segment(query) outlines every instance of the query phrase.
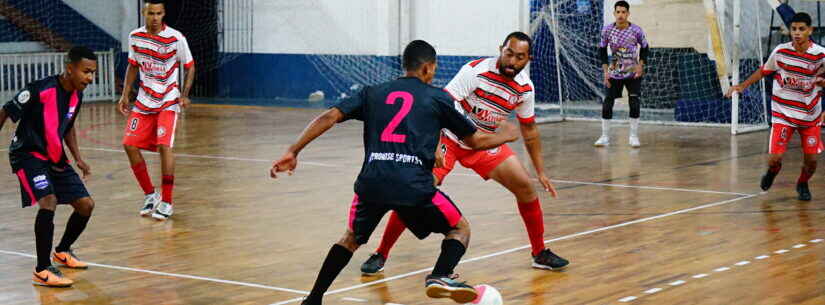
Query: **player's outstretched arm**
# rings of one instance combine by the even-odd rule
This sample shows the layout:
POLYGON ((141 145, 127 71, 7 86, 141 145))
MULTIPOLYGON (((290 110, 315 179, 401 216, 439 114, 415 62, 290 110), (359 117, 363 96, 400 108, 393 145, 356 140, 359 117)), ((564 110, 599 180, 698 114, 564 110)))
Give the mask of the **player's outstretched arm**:
POLYGON ((138 70, 136 65, 129 64, 127 68, 125 79, 124 81, 122 94, 120 99, 117 105, 119 112, 125 116, 128 116, 130 111, 129 106, 129 100, 133 84, 137 78, 138 70))
POLYGON ((80 153, 76 133, 76 129, 73 125, 65 138, 66 145, 74 158, 78 168, 82 170, 83 176, 83 180, 88 179, 91 175, 91 169, 89 165, 84 161, 80 153))
POLYGON ((187 68, 185 72, 186 76, 183 89, 180 100, 182 107, 186 108, 191 102, 189 98, 189 94, 193 85, 195 76, 195 66, 194 64, 187 68))
POLYGON ((494 148, 506 143, 514 141, 518 139, 518 131, 514 125, 506 121, 502 121, 497 132, 493 134, 484 132, 477 130, 472 134, 461 139, 466 144, 474 150, 482 150, 494 148))
POLYGON ((0 109, 0 131, 2 131, 4 124, 8 116, 5 111, 1 106, 0 109))
POLYGON ((751 85, 762 79, 764 76, 761 69, 757 69, 750 77, 743 82, 739 84, 732 86, 724 96, 730 98, 733 92, 741 93, 751 85))
POLYGON ((544 168, 542 149, 540 135, 537 124, 534 121, 529 123, 520 123, 520 128, 524 143, 535 169, 537 177, 545 191, 550 192, 551 196, 555 198, 557 195, 556 191, 550 180, 545 173, 544 168))
POLYGON ((282 172, 287 172, 290 176, 297 166, 297 156, 303 148, 315 139, 324 133, 336 124, 344 119, 344 113, 337 108, 331 108, 314 119, 303 131, 296 142, 290 146, 281 158, 273 163, 270 173, 271 178, 277 178, 277 173, 282 172))

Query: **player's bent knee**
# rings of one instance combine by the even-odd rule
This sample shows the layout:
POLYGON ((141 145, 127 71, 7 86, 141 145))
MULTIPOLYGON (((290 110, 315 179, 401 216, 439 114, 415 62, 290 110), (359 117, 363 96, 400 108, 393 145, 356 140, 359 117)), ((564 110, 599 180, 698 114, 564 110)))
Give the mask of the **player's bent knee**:
POLYGON ((341 238, 337 243, 337 244, 346 248, 352 252, 354 252, 362 245, 358 243, 354 233, 350 230, 347 230, 341 238))
POLYGON ((41 207, 39 208, 53 211, 56 210, 57 203, 57 199, 55 195, 48 195, 38 200, 38 204, 41 207))
POLYGON ((75 207, 76 211, 83 216, 87 217, 91 216, 95 206, 95 204, 94 200, 89 197, 85 197, 80 199, 76 202, 75 207))

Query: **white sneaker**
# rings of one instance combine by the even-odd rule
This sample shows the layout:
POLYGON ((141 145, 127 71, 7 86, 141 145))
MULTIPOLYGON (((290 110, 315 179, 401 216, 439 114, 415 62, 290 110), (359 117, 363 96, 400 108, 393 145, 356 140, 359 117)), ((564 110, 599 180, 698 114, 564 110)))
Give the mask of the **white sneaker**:
POLYGON ((629 142, 630 146, 634 148, 639 148, 641 145, 638 136, 630 136, 629 138, 629 142))
POLYGON ((147 216, 153 212, 160 202, 160 195, 156 192, 153 193, 145 196, 143 207, 141 208, 140 213, 141 216, 147 216))
POLYGON ((173 205, 169 203, 165 202, 161 202, 157 208, 152 215, 153 218, 157 220, 165 220, 172 216, 173 212, 173 205))
POLYGON ((594 146, 599 147, 601 147, 608 146, 610 141, 608 136, 602 135, 594 144, 594 146))

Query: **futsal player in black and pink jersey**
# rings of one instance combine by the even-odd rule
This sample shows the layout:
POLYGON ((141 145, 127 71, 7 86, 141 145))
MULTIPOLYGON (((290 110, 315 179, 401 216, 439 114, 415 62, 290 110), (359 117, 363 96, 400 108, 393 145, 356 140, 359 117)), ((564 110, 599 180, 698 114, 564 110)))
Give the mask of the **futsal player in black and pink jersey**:
MULTIPOLYGON (((544 166, 540 133, 535 120, 535 96, 534 87, 526 67, 531 59, 532 38, 523 32, 513 32, 506 36, 500 48, 500 56, 478 59, 465 64, 444 89, 455 99, 456 107, 462 109, 466 117, 484 132, 495 132, 499 124, 514 114, 518 119, 526 150, 533 164, 537 180, 546 191, 556 198, 556 192, 544 166)), ((519 213, 524 223, 531 247, 532 266, 537 269, 560 270, 568 265, 569 261, 559 256, 544 245, 544 217, 539 196, 531 184, 528 172, 509 145, 504 145, 485 151, 473 150, 448 131, 443 131, 439 151, 443 156, 443 166, 434 169, 433 173, 439 186, 452 171, 457 163, 472 170, 485 180, 492 179, 512 193, 519 213)), ((391 249, 405 229, 405 223, 393 213, 389 218, 378 249, 362 265, 361 270, 364 275, 372 275, 382 271, 391 249)))
POLYGON ((70 204, 74 209, 67 223, 63 237, 54 251, 52 260, 65 268, 85 269, 89 265, 77 259, 70 247, 85 229, 95 205, 82 180, 71 165, 65 152, 67 147, 86 180, 91 174, 90 166, 81 158, 75 128, 75 121, 82 105, 83 91, 92 81, 97 70, 97 57, 89 48, 75 47, 68 52, 64 73, 28 83, 15 97, 0 108, 0 131, 8 117, 18 125, 9 149, 10 164, 19 181, 23 207, 39 205, 34 225, 37 260, 32 279, 33 284, 50 287, 67 287, 73 284, 72 280, 64 277, 50 262, 54 230, 54 216, 57 204, 70 204))
POLYGON ((481 132, 462 114, 455 110, 452 97, 441 89, 429 85, 436 73, 436 53, 433 47, 425 41, 415 40, 405 48, 403 56, 404 76, 396 80, 365 88, 355 96, 344 100, 313 120, 299 138, 273 166, 270 171, 273 178, 280 172, 292 173, 297 165, 297 155, 306 145, 338 123, 351 119, 363 121, 365 154, 362 168, 354 186, 355 196, 352 202, 348 225, 343 236, 329 251, 310 294, 301 304, 310 305, 322 304, 322 297, 343 268, 348 264, 355 250, 366 243, 386 212, 394 211, 418 238, 423 239, 431 233, 445 234, 440 255, 431 274, 425 278, 426 295, 435 298, 450 298, 459 303, 471 302, 478 295, 473 287, 457 280, 454 270, 467 248, 470 234, 469 224, 452 200, 434 186, 433 170, 436 148, 442 127, 449 130, 472 149, 489 149, 515 140, 519 137, 514 125, 504 122, 497 133, 481 132))
POLYGON ((727 94, 728 98, 733 92, 741 93, 748 87, 762 78, 775 72, 772 90, 771 107, 772 121, 770 140, 768 169, 761 179, 761 188, 766 191, 771 187, 782 166, 782 159, 790 139, 796 131, 802 139, 803 165, 796 187, 799 200, 808 201, 812 199, 808 184, 817 167, 817 155, 823 151, 823 144, 821 139, 822 107, 821 103, 823 91, 825 70, 825 48, 809 40, 813 30, 810 16, 805 13, 796 13, 791 20, 790 25, 792 41, 777 46, 763 66, 742 83, 731 87, 727 94))

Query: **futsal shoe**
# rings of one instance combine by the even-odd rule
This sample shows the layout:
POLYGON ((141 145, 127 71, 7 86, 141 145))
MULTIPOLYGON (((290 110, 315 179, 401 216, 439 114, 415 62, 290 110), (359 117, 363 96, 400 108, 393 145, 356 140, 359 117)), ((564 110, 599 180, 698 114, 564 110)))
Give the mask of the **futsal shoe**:
POLYGON ((378 253, 374 253, 362 264, 361 269, 362 274, 367 276, 371 276, 383 271, 386 260, 383 255, 378 253))
POLYGON ((641 145, 638 136, 633 135, 635 136, 629 136, 629 142, 630 146, 634 148, 639 148, 641 145))
POLYGON ((144 216, 148 216, 153 213, 155 209, 158 205, 160 202, 160 195, 156 192, 153 193, 145 196, 144 203, 144 204, 140 211, 140 215, 146 217, 144 216))
POLYGON ((772 172, 767 172, 762 176, 760 186, 763 191, 767 191, 772 185, 777 174, 771 173, 772 172))
POLYGON ((319 301, 313 301, 309 299, 311 298, 305 298, 301 303, 301 305, 321 305, 321 302, 319 301))
POLYGON ((426 295, 432 298, 449 298, 458 303, 467 303, 472 301, 477 298, 478 292, 471 286, 466 284, 466 282, 457 282, 458 275, 444 276, 436 276, 431 274, 427 276, 425 281, 426 295))
POLYGON ((802 182, 804 183, 798 183, 796 187, 796 190, 798 194, 798 200, 805 201, 810 201, 812 198, 811 194, 809 190, 808 183, 806 182, 802 182))
POLYGON ((53 255, 53 262, 57 263, 62 266, 69 268, 76 269, 88 269, 88 264, 79 260, 76 256, 71 249, 64 252, 55 252, 53 255))
POLYGON ((45 269, 39 272, 33 272, 32 283, 35 285, 50 287, 70 287, 73 283, 73 281, 64 277, 60 271, 54 266, 50 266, 45 269))
POLYGON ((173 212, 173 208, 172 204, 165 202, 161 202, 159 206, 157 208, 152 215, 153 218, 157 220, 162 221, 167 219, 172 216, 173 212))
POLYGON ((605 135, 602 135, 601 137, 597 139, 597 140, 594 144, 594 146, 598 147, 602 147, 607 146, 610 144, 609 137, 605 135))
POLYGON ((532 268, 551 270, 559 270, 565 267, 569 264, 569 261, 557 255, 548 249, 543 249, 538 255, 533 257, 533 261, 532 268))

